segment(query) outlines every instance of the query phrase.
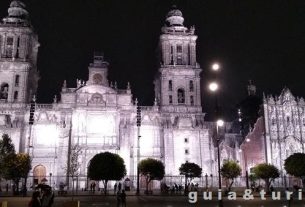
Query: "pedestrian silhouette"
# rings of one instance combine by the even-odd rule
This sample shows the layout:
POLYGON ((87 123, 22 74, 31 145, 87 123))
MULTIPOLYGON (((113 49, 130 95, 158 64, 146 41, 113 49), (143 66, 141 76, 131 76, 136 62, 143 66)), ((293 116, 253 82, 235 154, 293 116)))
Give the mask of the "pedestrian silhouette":
POLYGON ((120 191, 118 191, 116 197, 117 195, 117 207, 120 207, 121 205, 121 195, 120 191))
POLYGON ((121 197, 122 207, 126 207, 126 195, 125 190, 122 190, 121 197))
POLYGON ((117 183, 115 183, 114 188, 114 195, 116 193, 117 187, 117 183))
POLYGON ((93 192, 95 192, 96 184, 97 183, 93 182, 92 187, 93 192))

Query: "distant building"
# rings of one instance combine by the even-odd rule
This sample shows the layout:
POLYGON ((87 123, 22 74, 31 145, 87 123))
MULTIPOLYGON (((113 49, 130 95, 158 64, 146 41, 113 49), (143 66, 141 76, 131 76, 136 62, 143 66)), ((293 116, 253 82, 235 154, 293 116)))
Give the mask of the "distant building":
POLYGON ((280 96, 274 96, 268 95, 267 97, 263 97, 263 102, 262 109, 264 115, 257 119, 253 129, 247 135, 241 145, 242 153, 242 161, 244 169, 250 171, 256 164, 264 162, 270 163, 276 166, 280 171, 282 176, 286 174, 284 167, 284 163, 285 159, 294 153, 299 152, 304 153, 305 139, 305 103, 303 98, 295 98, 287 87, 281 92, 280 96))

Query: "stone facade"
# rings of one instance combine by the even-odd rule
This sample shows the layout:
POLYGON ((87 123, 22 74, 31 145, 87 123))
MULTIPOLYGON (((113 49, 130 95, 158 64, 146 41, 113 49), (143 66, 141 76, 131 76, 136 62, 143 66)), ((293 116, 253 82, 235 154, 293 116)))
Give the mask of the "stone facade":
MULTIPOLYGON (((107 77, 109 64, 105 61, 102 55, 95 55, 93 62, 89 66, 89 81, 77 80, 77 88, 70 88, 64 81, 59 100, 55 95, 53 104, 35 104, 34 125, 29 125, 30 109, 30 99, 35 100, 38 79, 36 63, 39 44, 29 20, 25 5, 19 1, 11 1, 8 18, 4 18, 0 26, 0 45, 1 49, 0 72, 1 95, 0 100, 0 134, 7 133, 12 138, 18 152, 25 152, 31 154, 33 168, 30 174, 34 178, 34 182, 38 182, 50 175, 57 176, 53 183, 57 185, 64 180, 69 155, 73 146, 78 145, 82 149, 78 159, 81 164, 79 172, 80 177, 85 177, 80 182, 80 188, 85 186, 88 163, 95 154, 106 151, 116 153, 123 157, 127 168, 127 176, 136 175, 138 159, 153 158, 162 160, 166 167, 166 175, 180 175, 178 170, 181 164, 187 161, 196 163, 202 167, 203 174, 216 175, 217 169, 217 160, 214 136, 215 132, 215 124, 204 121, 204 114, 201 107, 200 74, 202 70, 196 60, 196 37, 194 27, 189 29, 182 24, 184 20, 181 11, 173 8, 168 14, 160 38, 161 61, 159 70, 155 80, 155 102, 153 106, 141 106, 141 126, 138 130, 136 122, 137 108, 138 104, 131 91, 130 84, 123 90, 118 89, 116 84, 109 83, 107 77), (140 158, 137 153, 137 141, 140 135, 140 158)), ((233 134, 226 134, 225 140, 221 145, 222 159, 237 159, 236 152, 237 146, 233 134)))
POLYGON ((267 97, 263 96, 263 103, 262 108, 263 116, 259 117, 256 122, 253 129, 248 133, 240 147, 241 149, 243 170, 246 171, 251 172, 251 168, 260 163, 266 162, 275 165, 280 171, 282 176, 286 174, 284 167, 284 163, 285 159, 294 153, 299 152, 304 153, 305 139, 304 140, 305 132, 305 116, 304 112, 305 108, 305 103, 303 98, 295 98, 288 88, 284 88, 279 96, 274 96, 268 95, 267 97))
POLYGON ((268 96, 264 98, 263 110, 264 110, 265 133, 266 145, 266 161, 273 164, 278 167, 280 171, 284 173, 284 160, 292 154, 298 152, 304 152, 305 140, 305 103, 303 98, 295 98, 292 94, 289 89, 285 88, 278 97, 268 96))

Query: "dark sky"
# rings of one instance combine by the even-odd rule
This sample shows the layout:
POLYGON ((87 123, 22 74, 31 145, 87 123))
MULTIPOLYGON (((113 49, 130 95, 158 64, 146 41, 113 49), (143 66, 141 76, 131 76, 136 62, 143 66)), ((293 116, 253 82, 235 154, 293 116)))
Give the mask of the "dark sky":
MULTIPOLYGON (((63 80, 67 79, 69 87, 75 86, 75 78, 87 79, 87 66, 91 62, 94 51, 104 51, 106 60, 110 62, 109 80, 117 80, 119 88, 125 88, 127 81, 131 81, 133 92, 139 99, 141 104, 152 105, 154 96, 153 87, 153 81, 157 68, 156 49, 161 28, 164 23, 165 16, 172 4, 176 4, 183 13, 186 26, 195 25, 198 37, 197 48, 197 59, 203 69, 202 82, 203 108, 204 112, 211 112, 213 97, 206 90, 207 82, 211 76, 209 69, 210 64, 216 60, 222 63, 222 70, 219 76, 222 88, 220 96, 220 103, 229 117, 235 112, 235 105, 246 96, 246 86, 249 79, 253 80, 257 87, 260 97, 263 91, 267 94, 279 94, 285 85, 289 87, 295 96, 305 96, 304 84, 305 74, 305 0, 270 0, 266 1, 254 0, 226 0, 222 1, 208 0, 178 0, 174 1, 156 0, 128 0, 124 1, 108 0, 24 0, 31 15, 32 23, 38 33, 41 46, 39 52, 38 66, 41 76, 38 94, 39 102, 51 102, 53 95, 59 93, 63 80)), ((0 16, 5 17, 10 0, 0 0, 0 16)))

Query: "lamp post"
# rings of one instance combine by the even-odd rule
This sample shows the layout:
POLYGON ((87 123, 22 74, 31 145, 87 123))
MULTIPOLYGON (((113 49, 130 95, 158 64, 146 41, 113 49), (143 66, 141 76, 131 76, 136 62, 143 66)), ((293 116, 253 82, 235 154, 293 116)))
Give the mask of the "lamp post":
POLYGON ((139 169, 140 155, 140 136, 141 138, 140 134, 141 120, 141 107, 139 106, 137 106, 137 122, 136 120, 137 124, 137 184, 136 195, 140 195, 140 177, 139 173, 140 173, 139 169))
POLYGON ((52 173, 49 173, 50 179, 49 178, 50 181, 50 185, 52 189, 52 173))
POLYGON ((206 192, 208 189, 208 176, 206 172, 205 178, 206 188, 206 192))
POLYGON ((217 119, 216 126, 216 132, 217 144, 217 148, 218 164, 218 173, 219 185, 219 189, 223 188, 222 187, 221 180, 221 174, 220 159, 220 142, 219 131, 219 127, 222 127, 224 125, 224 121, 220 119, 218 121, 217 119))
MULTIPOLYGON (((222 189, 221 178, 221 174, 220 157, 220 140, 219 131, 219 127, 221 127, 224 125, 224 121, 220 119, 219 115, 218 99, 217 94, 214 95, 216 95, 215 100, 215 112, 216 130, 217 153, 218 167, 218 187, 220 191, 222 189)), ((218 82, 214 81, 209 84, 209 89, 212 93, 216 93, 217 91, 219 88, 218 82)), ((214 72, 218 72, 220 70, 220 66, 218 63, 214 63, 211 68, 214 72)), ((218 201, 219 207, 223 207, 222 199, 218 201)))

